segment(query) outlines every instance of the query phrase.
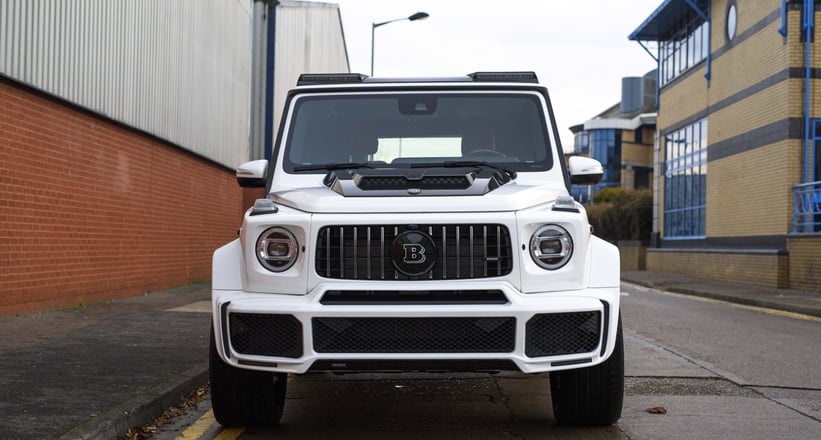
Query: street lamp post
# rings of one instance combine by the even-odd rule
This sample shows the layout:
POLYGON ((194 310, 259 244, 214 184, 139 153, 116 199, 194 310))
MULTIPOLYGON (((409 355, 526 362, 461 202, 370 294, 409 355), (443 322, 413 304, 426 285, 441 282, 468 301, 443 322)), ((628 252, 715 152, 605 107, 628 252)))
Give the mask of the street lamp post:
POLYGON ((371 62, 370 75, 373 76, 374 66, 374 44, 375 28, 391 23, 405 20, 414 21, 427 18, 429 14, 425 12, 418 12, 408 17, 399 18, 378 23, 372 23, 371 50, 371 62))

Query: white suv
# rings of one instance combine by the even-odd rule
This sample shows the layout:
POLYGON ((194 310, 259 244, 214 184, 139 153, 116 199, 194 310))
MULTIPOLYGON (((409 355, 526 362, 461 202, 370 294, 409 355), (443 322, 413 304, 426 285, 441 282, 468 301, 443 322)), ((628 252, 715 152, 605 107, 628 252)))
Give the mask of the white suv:
POLYGON ((406 79, 368 77, 358 74, 304 74, 289 95, 271 161, 259 160, 244 164, 236 171, 240 186, 265 186, 267 195, 245 213, 239 238, 216 250, 213 257, 213 329, 211 337, 210 373, 213 411, 223 426, 276 425, 282 415, 288 373, 326 372, 493 371, 549 372, 556 422, 567 425, 610 425, 620 418, 623 392, 623 346, 620 320, 619 255, 615 247, 592 235, 584 208, 569 196, 570 184, 591 184, 601 179, 602 167, 596 160, 572 156, 566 166, 548 94, 532 72, 479 72, 462 77, 406 79))

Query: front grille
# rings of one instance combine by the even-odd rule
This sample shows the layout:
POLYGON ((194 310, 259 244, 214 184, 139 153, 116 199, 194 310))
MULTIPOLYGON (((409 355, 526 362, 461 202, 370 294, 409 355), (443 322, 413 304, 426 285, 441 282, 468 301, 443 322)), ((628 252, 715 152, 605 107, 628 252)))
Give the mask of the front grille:
POLYGON ((434 304, 438 305, 447 304, 507 304, 509 301, 503 292, 499 290, 453 290, 439 291, 435 290, 393 291, 347 290, 331 290, 324 293, 319 303, 326 305, 381 305, 388 304, 392 305, 405 304, 434 304))
POLYGON ((272 356, 276 357, 297 358, 301 357, 303 352, 302 335, 302 325, 296 318, 290 315, 238 313, 231 313, 229 317, 230 342, 236 352, 247 355, 272 356))
POLYGON ((315 264, 318 275, 326 278, 364 280, 386 280, 463 279, 497 277, 509 274, 512 269, 512 246, 508 229, 500 224, 449 224, 445 225, 413 225, 327 226, 320 229, 317 239, 315 264), (410 276, 396 270, 391 258, 391 246, 395 238, 404 232, 413 230, 422 232, 431 238, 436 247, 436 262, 428 272, 420 276, 410 276))
POLYGON ((514 351, 515 339, 515 318, 509 317, 450 317, 446 318, 312 318, 314 350, 319 353, 508 353, 514 351))
POLYGON ((601 328, 601 313, 597 311, 591 312, 562 313, 554 314, 537 314, 527 322, 525 337, 526 341, 525 354, 530 357, 552 356, 561 355, 587 353, 593 351, 599 344, 601 328))

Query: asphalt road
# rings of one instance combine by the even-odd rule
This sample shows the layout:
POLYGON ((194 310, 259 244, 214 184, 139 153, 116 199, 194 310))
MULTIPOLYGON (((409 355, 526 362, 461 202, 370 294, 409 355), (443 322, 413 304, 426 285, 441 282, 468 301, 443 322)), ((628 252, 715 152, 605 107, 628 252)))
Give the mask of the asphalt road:
POLYGON ((596 429, 570 429, 557 427, 551 414, 548 375, 499 374, 401 375, 306 375, 291 378, 282 426, 265 430, 223 430, 211 417, 208 399, 155 433, 155 439, 313 439, 317 438, 352 439, 498 439, 502 438, 535 439, 800 439, 821 438, 821 326, 821 319, 661 292, 632 285, 623 285, 623 316, 626 350, 626 396, 622 418, 616 426, 596 429), (647 411, 663 407, 664 415, 647 411))

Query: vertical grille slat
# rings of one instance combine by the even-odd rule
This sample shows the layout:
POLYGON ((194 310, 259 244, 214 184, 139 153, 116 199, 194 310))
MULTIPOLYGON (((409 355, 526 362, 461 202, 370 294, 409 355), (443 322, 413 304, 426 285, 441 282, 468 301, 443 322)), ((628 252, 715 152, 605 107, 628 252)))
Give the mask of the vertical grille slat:
POLYGON ((339 229, 339 256, 340 274, 340 278, 345 278, 344 251, 345 247, 344 240, 344 227, 340 226, 339 229))
POLYGON ((485 244, 483 247, 483 262, 484 266, 483 269, 483 273, 484 277, 488 277, 488 250, 487 231, 487 227, 485 224, 483 227, 483 241, 485 244))
POLYGON ((358 259, 358 227, 354 227, 353 230, 353 269, 354 273, 353 278, 358 280, 358 266, 359 268, 358 259))
POLYGON ((461 278, 461 261, 460 256, 461 252, 460 251, 461 246, 460 233, 460 226, 456 226, 456 254, 455 258, 456 264, 456 277, 457 279, 461 278))
POLYGON ((469 230, 469 268, 470 278, 474 278, 474 227, 470 225, 469 230))
POLYGON ((441 280, 497 277, 509 274, 512 270, 512 246, 508 229, 500 224, 433 224, 429 225, 337 225, 321 227, 316 240, 315 267, 318 275, 324 278, 362 280, 378 279, 411 280, 441 280), (438 260, 429 271, 419 276, 409 276, 396 270, 391 260, 391 246, 395 238, 409 230, 417 230, 429 235, 435 244, 437 251, 434 255, 438 260))
POLYGON ((367 257, 366 256, 367 262, 367 279, 371 280, 371 246, 372 248, 371 241, 371 227, 367 227, 366 232, 367 230, 367 237, 366 239, 367 243, 366 247, 367 257))
POLYGON ((447 249, 447 237, 446 226, 442 226, 442 257, 441 261, 442 265, 442 278, 447 279, 447 260, 448 256, 447 249))

